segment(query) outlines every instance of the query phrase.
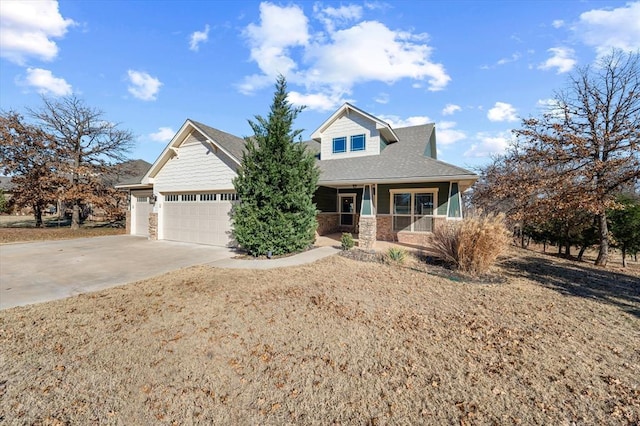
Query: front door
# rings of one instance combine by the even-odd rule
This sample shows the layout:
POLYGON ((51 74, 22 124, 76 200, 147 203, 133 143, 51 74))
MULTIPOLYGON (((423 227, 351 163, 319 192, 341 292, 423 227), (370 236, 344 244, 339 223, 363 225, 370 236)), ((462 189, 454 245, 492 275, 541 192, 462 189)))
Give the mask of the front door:
POLYGON ((343 195, 341 194, 339 198, 340 206, 340 226, 354 226, 355 202, 356 198, 354 194, 348 194, 343 195))

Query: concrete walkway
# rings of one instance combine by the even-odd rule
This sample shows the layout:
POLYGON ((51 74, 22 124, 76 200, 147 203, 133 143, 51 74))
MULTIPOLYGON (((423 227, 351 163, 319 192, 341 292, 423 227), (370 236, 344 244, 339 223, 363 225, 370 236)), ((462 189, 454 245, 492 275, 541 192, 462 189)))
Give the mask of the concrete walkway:
POLYGON ((234 269, 260 269, 260 270, 284 267, 296 266, 314 262, 337 253, 341 250, 330 246, 325 246, 306 251, 302 253, 291 256, 274 259, 223 259, 208 263, 206 264, 209 266, 234 269))

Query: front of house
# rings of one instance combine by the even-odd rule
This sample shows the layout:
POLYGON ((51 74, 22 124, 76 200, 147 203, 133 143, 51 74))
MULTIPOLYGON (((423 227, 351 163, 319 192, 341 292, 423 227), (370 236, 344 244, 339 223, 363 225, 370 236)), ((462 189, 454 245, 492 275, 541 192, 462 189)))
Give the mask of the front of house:
MULTIPOLYGON (((426 236, 437 226, 449 220, 462 219, 461 193, 475 182, 477 175, 465 169, 437 160, 435 126, 430 124, 394 129, 379 119, 347 103, 342 106, 312 134, 312 140, 305 143, 308 149, 316 154, 320 175, 319 184, 314 198, 318 211, 318 235, 344 231, 359 233, 360 247, 372 248, 376 240, 396 241, 419 245, 424 244, 426 236)), ((232 182, 240 165, 244 144, 243 139, 188 119, 139 183, 119 187, 130 191, 130 209, 127 216, 127 228, 131 234, 148 236, 149 238, 228 246, 232 244, 230 211, 237 199, 232 182)))

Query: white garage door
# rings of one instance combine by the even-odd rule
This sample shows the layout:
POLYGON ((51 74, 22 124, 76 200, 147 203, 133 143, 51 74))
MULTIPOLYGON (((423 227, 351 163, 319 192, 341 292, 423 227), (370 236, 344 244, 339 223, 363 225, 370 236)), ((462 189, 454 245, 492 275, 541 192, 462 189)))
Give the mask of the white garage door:
POLYGON ((230 212, 236 197, 236 193, 198 193, 164 194, 164 202, 161 210, 163 231, 163 239, 212 245, 229 246, 232 239, 230 235, 231 229, 230 212))
POLYGON ((149 203, 149 195, 144 195, 140 196, 133 196, 132 213, 133 218, 132 223, 132 234, 142 236, 149 236, 149 213, 151 213, 153 209, 153 205, 149 203))

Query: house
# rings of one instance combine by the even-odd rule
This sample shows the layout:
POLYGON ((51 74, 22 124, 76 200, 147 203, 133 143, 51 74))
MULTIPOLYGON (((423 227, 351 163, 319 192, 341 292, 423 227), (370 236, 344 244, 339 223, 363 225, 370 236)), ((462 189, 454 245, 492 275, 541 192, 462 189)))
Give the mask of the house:
MULTIPOLYGON (((359 232, 360 246, 371 249, 376 240, 387 240, 424 245, 426 236, 436 227, 448 220, 462 219, 461 193, 475 182, 478 176, 468 170, 437 160, 435 125, 429 124, 394 129, 383 121, 346 102, 314 132, 310 141, 304 142, 315 155, 321 174, 314 199, 318 210, 318 235, 324 235, 344 230, 359 232)), ((127 223, 131 234, 147 236, 152 239, 162 239, 216 245, 232 245, 230 211, 237 198, 232 183, 241 161, 244 147, 244 139, 188 119, 139 182, 118 187, 130 191, 130 202, 127 223)))

